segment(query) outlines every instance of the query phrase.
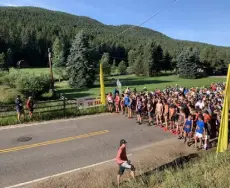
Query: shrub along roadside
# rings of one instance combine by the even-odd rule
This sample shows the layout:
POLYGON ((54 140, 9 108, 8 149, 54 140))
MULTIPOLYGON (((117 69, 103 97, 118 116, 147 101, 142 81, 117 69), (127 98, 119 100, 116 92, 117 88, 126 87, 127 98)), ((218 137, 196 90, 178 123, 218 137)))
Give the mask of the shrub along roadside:
POLYGON ((2 85, 8 86, 8 87, 16 89, 19 92, 25 95, 26 96, 30 96, 37 97, 44 93, 49 91, 50 85, 50 78, 48 74, 43 74, 37 75, 30 73, 25 74, 15 69, 11 69, 11 70, 8 74, 4 74, 3 78, 1 80, 2 85))
POLYGON ((22 95, 21 93, 14 88, 11 88, 7 86, 0 86, 0 105, 3 104, 3 105, 6 104, 14 104, 16 96, 18 95, 22 95))
MULTIPOLYGON (((107 109, 105 106, 95 106, 97 107, 92 107, 83 109, 71 108, 67 108, 64 115, 63 110, 52 110, 54 111, 36 113, 36 110, 33 117, 31 121, 28 117, 28 114, 25 114, 25 121, 21 123, 38 122, 52 120, 59 119, 75 117, 87 115, 91 115, 95 114, 104 113, 108 110, 107 109)), ((1 118, 0 122, 0 126, 14 125, 19 123, 16 116, 17 116, 15 112, 15 117, 7 117, 1 118)))

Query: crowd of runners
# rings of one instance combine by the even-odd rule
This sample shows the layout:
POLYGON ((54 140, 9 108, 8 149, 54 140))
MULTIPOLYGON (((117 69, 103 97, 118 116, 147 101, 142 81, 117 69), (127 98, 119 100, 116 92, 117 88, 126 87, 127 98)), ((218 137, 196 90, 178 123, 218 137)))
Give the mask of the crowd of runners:
POLYGON ((142 92, 138 92, 134 89, 127 88, 124 92, 120 93, 118 89, 116 88, 113 93, 107 94, 108 110, 111 112, 121 113, 131 119, 135 117, 140 126, 143 122, 147 121, 148 126, 154 126, 163 128, 166 131, 170 131, 174 134, 178 135, 178 139, 182 139, 189 145, 190 141, 195 141, 194 147, 200 149, 208 149, 208 140, 217 137, 220 123, 222 106, 224 98, 224 93, 225 83, 215 83, 217 84, 212 84, 208 87, 196 88, 183 88, 176 85, 175 87, 168 87, 163 90, 157 89, 154 91, 148 91, 145 87, 142 92), (199 146, 197 145, 199 141, 199 146))

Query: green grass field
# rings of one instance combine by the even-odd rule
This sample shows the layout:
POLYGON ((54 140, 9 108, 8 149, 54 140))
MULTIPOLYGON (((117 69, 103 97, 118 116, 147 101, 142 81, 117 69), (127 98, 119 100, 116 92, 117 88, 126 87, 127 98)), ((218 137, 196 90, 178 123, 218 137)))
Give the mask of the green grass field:
MULTIPOLYGON (((21 69, 17 69, 17 70, 26 74, 27 73, 32 73, 36 75, 45 74, 50 74, 50 69, 48 68, 23 68, 21 69)), ((57 78, 57 75, 54 73, 53 73, 55 78, 57 78)), ((12 68, 11 70, 13 70, 12 68)))
MULTIPOLYGON (((189 80, 191 79, 183 79, 178 77, 174 75, 173 76, 151 77, 152 78, 146 77, 139 77, 132 75, 128 75, 126 76, 122 76, 112 77, 107 81, 105 83, 105 87, 106 93, 109 92, 113 92, 113 91, 116 86, 116 80, 119 79, 122 84, 122 89, 123 91, 126 87, 130 87, 131 89, 135 88, 140 91, 141 89, 142 91, 145 86, 149 91, 156 89, 156 88, 163 89, 167 86, 175 86, 177 83, 179 86, 190 87, 200 87, 209 85, 213 82, 221 82, 225 81, 225 78, 211 77, 199 79, 189 80)), ((67 97, 74 98, 85 97, 89 96, 90 97, 95 97, 99 96, 100 92, 100 87, 98 82, 97 81, 94 88, 84 90, 72 89, 68 86, 68 81, 64 81, 60 83, 56 82, 55 86, 61 93, 65 93, 67 97)))
MULTIPOLYGON (((136 88, 137 90, 141 90, 145 87, 149 90, 153 90, 157 88, 162 89, 163 89, 167 86, 175 86, 177 83, 179 86, 188 87, 199 87, 209 85, 213 82, 221 82, 225 81, 225 78, 215 77, 210 77, 199 79, 186 79, 178 78, 180 77, 174 75, 170 76, 152 77, 138 77, 134 75, 128 75, 124 76, 113 76, 108 79, 110 80, 105 81, 105 87, 106 93, 110 92, 114 92, 113 91, 116 86, 116 80, 119 79, 122 84, 122 89, 123 91, 126 87, 130 87, 131 89, 136 88)), ((72 98, 89 97, 98 97, 100 94, 100 86, 98 80, 97 80, 94 87, 90 89, 81 89, 83 90, 74 89, 70 88, 67 81, 57 82, 55 84, 56 89, 60 92, 66 95, 66 97, 72 98)), ((19 69, 19 71, 22 71, 26 73, 31 72, 35 74, 38 74, 45 73, 49 74, 49 68, 27 68, 25 69, 19 69)), ((58 77, 55 75, 54 73, 54 77, 58 77)))
POLYGON ((44 74, 49 74, 50 72, 49 73, 49 68, 23 68, 21 69, 17 69, 21 72, 26 73, 33 73, 37 75, 44 74))

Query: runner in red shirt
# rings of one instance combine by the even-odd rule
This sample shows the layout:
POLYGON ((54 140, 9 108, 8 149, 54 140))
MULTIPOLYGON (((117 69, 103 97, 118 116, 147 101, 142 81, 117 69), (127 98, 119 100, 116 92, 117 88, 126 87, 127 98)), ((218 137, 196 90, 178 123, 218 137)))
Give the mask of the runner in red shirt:
POLYGON ((29 96, 29 98, 26 103, 26 106, 29 111, 29 115, 30 119, 32 118, 33 114, 34 107, 34 103, 31 96, 30 98, 29 96))
POLYGON ((119 166, 119 169, 117 179, 117 183, 119 187, 120 182, 120 178, 123 174, 125 170, 126 169, 130 169, 131 171, 131 173, 130 173, 133 179, 135 179, 135 169, 134 167, 128 159, 126 153, 126 143, 127 143, 123 138, 120 142, 120 146, 118 150, 118 152, 116 158, 116 162, 119 166))
POLYGON ((120 97, 118 93, 116 93, 115 101, 116 109, 116 113, 119 113, 119 107, 120 101, 120 97))

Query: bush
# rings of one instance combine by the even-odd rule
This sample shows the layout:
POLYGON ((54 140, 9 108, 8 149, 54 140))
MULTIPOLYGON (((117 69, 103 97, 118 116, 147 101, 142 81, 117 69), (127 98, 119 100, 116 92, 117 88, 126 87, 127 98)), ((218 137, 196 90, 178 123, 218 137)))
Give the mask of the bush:
POLYGON ((0 94, 1 92, 0 99, 0 103, 14 103, 15 100, 17 95, 21 95, 21 93, 16 90, 17 89, 6 87, 7 86, 3 86, 1 87, 0 88, 0 94))
POLYGON ((6 71, 0 71, 0 84, 4 83, 4 79, 7 74, 8 76, 8 72, 6 71))
POLYGON ((50 92, 45 92, 47 93, 43 93, 43 94, 39 96, 38 100, 44 101, 49 100, 55 99, 58 97, 54 96, 54 93, 50 92))
POLYGON ((43 93, 47 92, 49 89, 50 84, 50 80, 49 75, 45 75, 45 74, 38 75, 27 73, 28 74, 22 73, 20 72, 14 69, 15 70, 11 70, 9 74, 4 76, 3 81, 6 85, 12 88, 16 88, 18 91, 27 96, 32 95, 30 96, 36 97, 40 96, 43 93))
POLYGON ((3 80, 3 83, 8 86, 12 88, 16 88, 16 82, 21 75, 19 71, 15 69, 11 69, 9 72, 9 74, 5 74, 5 75, 2 80, 3 80))
POLYGON ((16 82, 16 88, 22 93, 28 96, 30 95, 34 97, 40 96, 41 94, 49 91, 50 83, 50 79, 48 75, 39 75, 41 76, 31 75, 30 74, 26 75, 20 76, 16 82))

